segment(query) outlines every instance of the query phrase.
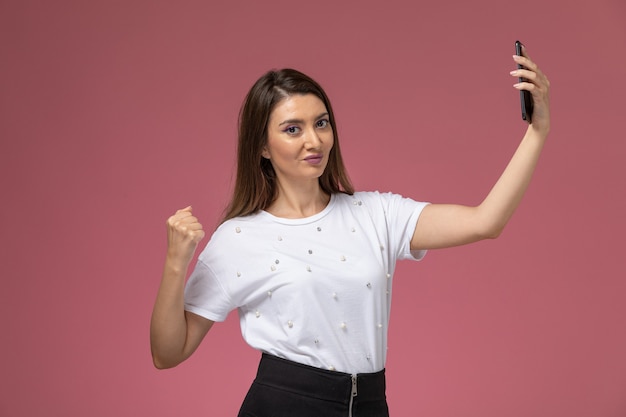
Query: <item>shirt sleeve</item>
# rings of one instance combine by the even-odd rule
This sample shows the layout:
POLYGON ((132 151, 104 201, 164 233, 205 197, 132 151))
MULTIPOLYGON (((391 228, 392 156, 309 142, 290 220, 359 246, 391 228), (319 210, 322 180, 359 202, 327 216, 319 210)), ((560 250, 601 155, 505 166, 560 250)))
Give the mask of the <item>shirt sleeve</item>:
POLYGON ((220 322, 225 320, 229 312, 234 309, 232 301, 216 275, 208 264, 199 259, 186 285, 184 294, 185 304, 185 310, 199 315, 210 320, 220 322))
POLYGON ((378 198, 384 214, 384 220, 386 225, 388 242, 390 255, 399 260, 409 259, 410 260, 421 260, 426 254, 427 250, 419 250, 411 251, 410 244, 422 210, 430 203, 416 201, 397 194, 389 193, 373 193, 378 198))

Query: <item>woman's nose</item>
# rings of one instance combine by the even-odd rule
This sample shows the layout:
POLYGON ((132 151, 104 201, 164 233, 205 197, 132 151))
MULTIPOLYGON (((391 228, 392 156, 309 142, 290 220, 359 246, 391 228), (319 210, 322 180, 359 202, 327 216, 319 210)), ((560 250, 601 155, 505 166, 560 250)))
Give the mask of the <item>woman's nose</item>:
POLYGON ((306 134, 304 138, 305 144, 307 146, 310 148, 315 148, 321 145, 321 140, 316 129, 309 129, 306 134))

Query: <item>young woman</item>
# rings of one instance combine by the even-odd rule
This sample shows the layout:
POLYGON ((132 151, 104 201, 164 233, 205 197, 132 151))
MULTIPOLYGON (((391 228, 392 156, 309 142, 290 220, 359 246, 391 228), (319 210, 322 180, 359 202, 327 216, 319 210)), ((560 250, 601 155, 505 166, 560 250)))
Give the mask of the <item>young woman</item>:
POLYGON ((391 284, 397 259, 421 259, 427 249, 451 247, 499 236, 526 190, 550 128, 549 103, 549 81, 524 51, 524 55, 513 60, 527 68, 510 72, 529 81, 515 84, 514 88, 531 92, 534 102, 533 120, 506 169, 481 204, 476 207, 421 203, 398 195, 373 192, 355 192, 344 169, 331 104, 321 87, 306 75, 291 69, 267 72, 250 90, 240 113, 237 176, 234 193, 224 219, 204 249, 186 285, 185 280, 192 257, 205 232, 189 206, 180 210, 168 219, 168 250, 162 279, 152 315, 151 330, 152 357, 157 368, 174 367, 190 356, 216 321, 223 321, 231 310, 238 309, 242 333, 247 343, 263 353, 258 373, 240 411, 240 416, 356 416, 388 416, 384 371, 391 284))

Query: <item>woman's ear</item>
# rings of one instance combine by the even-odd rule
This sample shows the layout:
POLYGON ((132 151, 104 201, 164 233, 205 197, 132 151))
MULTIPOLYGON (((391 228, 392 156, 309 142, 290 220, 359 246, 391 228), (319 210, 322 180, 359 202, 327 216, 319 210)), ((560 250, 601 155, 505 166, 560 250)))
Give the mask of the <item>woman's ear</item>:
POLYGON ((261 154, 263 158, 267 159, 271 159, 270 156, 269 151, 268 153, 267 147, 263 147, 262 152, 261 154))

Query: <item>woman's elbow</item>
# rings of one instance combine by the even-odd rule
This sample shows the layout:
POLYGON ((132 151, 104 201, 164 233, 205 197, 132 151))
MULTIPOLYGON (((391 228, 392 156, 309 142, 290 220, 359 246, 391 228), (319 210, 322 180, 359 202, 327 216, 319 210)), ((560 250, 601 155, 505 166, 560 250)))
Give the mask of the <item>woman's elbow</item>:
POLYGON ((182 362, 182 360, 175 360, 171 358, 166 358, 158 354, 153 351, 152 354, 152 361, 155 368, 159 370, 163 370, 173 368, 182 362))
POLYGON ((159 360, 153 356, 152 359, 153 365, 156 369, 161 370, 168 369, 172 367, 170 366, 168 366, 164 363, 159 360))
POLYGON ((492 222, 483 227, 481 231, 481 235, 482 239, 496 239, 501 235, 504 230, 506 223, 500 223, 492 222))

